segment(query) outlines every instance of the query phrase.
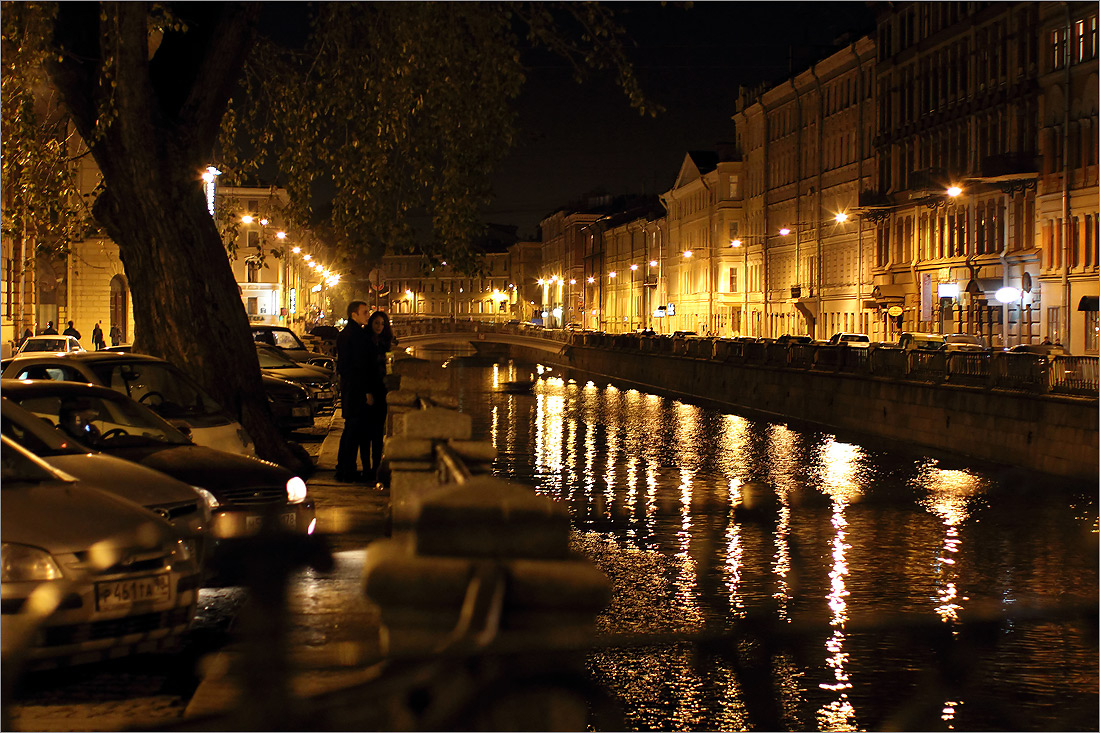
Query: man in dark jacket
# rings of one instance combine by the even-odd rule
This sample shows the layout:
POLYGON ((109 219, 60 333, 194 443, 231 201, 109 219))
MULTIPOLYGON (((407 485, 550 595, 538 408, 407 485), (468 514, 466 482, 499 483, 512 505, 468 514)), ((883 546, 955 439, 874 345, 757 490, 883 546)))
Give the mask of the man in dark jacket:
POLYGON ((75 329, 74 322, 70 320, 67 323, 67 328, 64 330, 62 335, 70 336, 78 340, 82 337, 79 331, 75 329))
POLYGON ((340 378, 341 404, 344 426, 339 445, 335 477, 337 481, 353 483, 362 481, 362 475, 357 469, 358 458, 361 453, 364 469, 370 466, 370 439, 368 419, 368 371, 371 367, 368 361, 367 335, 364 329, 370 314, 368 305, 362 301, 352 301, 348 306, 347 313, 348 321, 336 340, 337 370, 340 378))

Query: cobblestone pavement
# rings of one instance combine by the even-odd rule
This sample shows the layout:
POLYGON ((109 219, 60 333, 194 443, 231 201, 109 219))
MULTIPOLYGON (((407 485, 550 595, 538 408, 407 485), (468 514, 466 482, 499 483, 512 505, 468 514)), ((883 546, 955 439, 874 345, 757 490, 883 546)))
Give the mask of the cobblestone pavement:
MULTIPOLYGON (((178 652, 150 655, 68 670, 39 673, 25 677, 8 703, 11 730, 86 731, 138 730, 171 724, 186 715, 211 713, 230 705, 237 690, 225 673, 237 656, 233 624, 246 594, 239 588, 203 589, 196 621, 178 652)), ((293 435, 319 467, 307 483, 318 510, 318 531, 327 533, 335 560, 334 570, 323 573, 311 570, 302 571, 291 586, 289 636, 296 660, 305 668, 323 665, 328 655, 352 641, 358 649, 369 649, 377 634, 377 617, 362 596, 359 584, 363 548, 371 540, 387 533, 388 491, 381 488, 336 483, 333 478, 336 448, 343 421, 338 415, 319 417, 314 428, 293 435)), ((293 687, 300 695, 353 681, 355 671, 313 671, 295 676, 293 687)))

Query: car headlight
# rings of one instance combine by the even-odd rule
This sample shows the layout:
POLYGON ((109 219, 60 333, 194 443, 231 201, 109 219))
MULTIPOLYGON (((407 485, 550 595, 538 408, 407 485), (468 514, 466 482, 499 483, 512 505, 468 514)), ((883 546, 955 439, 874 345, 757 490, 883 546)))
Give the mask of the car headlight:
POLYGON ((63 577, 60 569, 54 559, 48 552, 34 547, 12 543, 3 543, 0 547, 0 565, 3 569, 0 573, 0 578, 3 582, 44 581, 58 580, 63 577))
POLYGON ((288 502, 293 504, 300 503, 306 499, 307 495, 307 488, 304 480, 296 475, 287 481, 286 488, 288 502))

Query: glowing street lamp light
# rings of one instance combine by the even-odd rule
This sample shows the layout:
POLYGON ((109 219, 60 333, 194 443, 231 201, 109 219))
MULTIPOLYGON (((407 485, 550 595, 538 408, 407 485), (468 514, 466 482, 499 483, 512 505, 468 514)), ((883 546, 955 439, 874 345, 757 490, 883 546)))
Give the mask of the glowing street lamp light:
POLYGON ((261 218, 259 222, 261 226, 266 226, 269 224, 269 220, 265 218, 261 218))
POLYGON ((609 274, 609 278, 614 278, 617 276, 617 272, 615 271, 611 271, 609 274))
POLYGON ((784 227, 779 230, 779 235, 782 236, 786 236, 790 234, 791 230, 786 227, 784 227))
POLYGON ((301 251, 301 247, 299 246, 294 246, 291 251, 295 254, 299 254, 301 251))
POLYGON ((649 266, 652 267, 656 267, 658 264, 659 263, 655 260, 651 260, 649 263, 649 266))
POLYGON ((312 259, 310 254, 305 254, 303 257, 304 260, 308 262, 312 259))
POLYGON ((595 282, 595 278, 591 276, 587 278, 587 282, 590 284, 594 284, 595 282))
POLYGON ((687 250, 683 252, 683 257, 686 258, 690 258, 694 255, 692 250, 687 250))
POLYGON ((253 217, 250 215, 245 215, 241 217, 241 222, 245 224, 251 224, 253 221, 253 217))
POLYGON ((738 248, 742 246, 742 241, 739 239, 734 239, 733 241, 732 239, 730 246, 734 248, 738 248))
POLYGON ((947 195, 954 198, 958 196, 962 193, 962 189, 958 185, 954 185, 949 187, 946 191, 947 195))
POLYGON ((632 264, 631 263, 630 268, 632 271, 636 271, 638 269, 638 265, 636 264, 632 264))
POLYGON ((838 223, 843 223, 848 220, 848 215, 844 212, 840 212, 835 215, 834 219, 838 223))
POLYGON ((280 231, 276 233, 276 238, 281 240, 285 239, 287 235, 285 231, 280 231))

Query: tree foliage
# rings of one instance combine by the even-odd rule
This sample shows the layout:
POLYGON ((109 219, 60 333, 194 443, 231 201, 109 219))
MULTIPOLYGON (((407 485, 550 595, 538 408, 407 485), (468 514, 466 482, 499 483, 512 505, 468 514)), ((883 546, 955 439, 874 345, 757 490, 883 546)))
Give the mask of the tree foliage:
POLYGON ((593 3, 323 3, 307 6, 307 32, 298 36, 264 20, 301 6, 277 3, 4 3, 2 7, 3 44, 4 187, 37 203, 13 209, 11 227, 27 223, 51 227, 61 242, 75 235, 57 228, 59 206, 82 204, 52 171, 66 168, 63 134, 72 122, 103 175, 91 212, 118 246, 133 298, 138 347, 185 367, 242 418, 264 453, 279 458, 244 313, 218 228, 207 212, 198 174, 212 162, 239 182, 265 168, 288 190, 294 221, 329 233, 330 243, 364 266, 388 251, 419 252, 469 269, 475 262, 470 244, 479 228, 478 211, 489 195, 489 175, 516 138, 511 106, 524 81, 523 48, 536 45, 569 59, 579 74, 599 66, 613 69, 633 105, 646 108, 624 54, 625 36, 606 7, 593 3), (42 115, 42 96, 57 92, 66 116, 42 115))

